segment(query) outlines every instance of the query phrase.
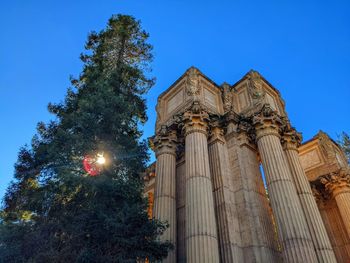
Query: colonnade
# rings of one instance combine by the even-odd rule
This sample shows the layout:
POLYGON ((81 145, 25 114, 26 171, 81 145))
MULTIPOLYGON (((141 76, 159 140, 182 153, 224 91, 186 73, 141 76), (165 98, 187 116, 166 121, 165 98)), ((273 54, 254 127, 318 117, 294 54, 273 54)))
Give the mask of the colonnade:
MULTIPOLYGON (((283 262, 336 262, 335 256, 306 176, 299 159, 297 149, 300 139, 299 135, 291 128, 286 130, 284 121, 267 105, 254 115, 251 121, 250 137, 256 144, 264 170, 270 202, 276 223, 276 227, 280 243, 283 262)), ((185 210, 186 232, 186 258, 188 263, 205 262, 239 262, 240 248, 231 235, 227 228, 234 227, 239 228, 237 221, 231 226, 226 215, 229 208, 229 199, 233 198, 225 188, 225 183, 231 172, 229 167, 228 154, 222 129, 216 125, 209 127, 210 121, 209 115, 204 111, 197 111, 189 110, 182 114, 180 134, 185 137, 185 194, 186 206, 185 210)), ((156 182, 154 200, 154 218, 169 222, 169 227, 161 237, 162 240, 169 240, 174 244, 175 248, 163 262, 176 262, 176 153, 177 138, 175 130, 166 128, 158 133, 154 141, 157 159, 156 170, 156 182)), ((342 179, 327 178, 323 181, 326 187, 334 196, 344 219, 350 219, 350 186, 349 175, 346 170, 342 175, 336 177, 342 179)), ((350 220, 347 220, 346 228, 350 237, 350 220)))

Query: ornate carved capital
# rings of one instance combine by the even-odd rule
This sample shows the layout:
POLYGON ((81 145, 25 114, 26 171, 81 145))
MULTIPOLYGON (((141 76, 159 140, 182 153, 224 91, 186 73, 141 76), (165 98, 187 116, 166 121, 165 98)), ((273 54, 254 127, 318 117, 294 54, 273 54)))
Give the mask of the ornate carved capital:
POLYGON ((342 168, 338 170, 338 171, 322 177, 320 179, 321 183, 324 184, 325 188, 329 194, 330 194, 334 197, 339 194, 341 193, 348 192, 350 193, 350 168, 346 167, 348 168, 342 168))
POLYGON ((241 144, 246 144, 251 146, 255 144, 255 138, 256 138, 255 134, 254 127, 252 124, 250 119, 241 118, 237 126, 237 130, 238 138, 241 144))
POLYGON ((217 119, 215 119, 209 123, 210 128, 210 132, 209 136, 210 136, 209 140, 209 144, 216 142, 218 142, 224 144, 225 142, 224 131, 220 124, 220 121, 217 119))
POLYGON ((297 132, 294 128, 291 128, 284 132, 282 138, 282 143, 284 150, 293 150, 298 151, 298 147, 301 145, 302 137, 301 133, 297 132))
POLYGON ((174 130, 169 129, 166 125, 162 125, 160 129, 158 130, 157 134, 153 139, 154 150, 157 157, 162 154, 171 154, 176 156, 176 141, 177 143, 176 131, 174 130))
POLYGON ((256 140, 258 140, 262 137, 268 135, 274 135, 280 137, 280 130, 283 124, 283 123, 282 119, 278 116, 277 112, 273 110, 269 104, 264 104, 260 111, 253 116, 252 121, 253 124, 255 128, 256 134, 256 140))
POLYGON ((183 126, 185 137, 189 134, 195 132, 199 132, 205 134, 207 137, 208 133, 208 127, 209 117, 208 113, 202 110, 201 109, 200 105, 198 102, 194 102, 190 110, 185 112, 183 115, 184 128, 183 126))

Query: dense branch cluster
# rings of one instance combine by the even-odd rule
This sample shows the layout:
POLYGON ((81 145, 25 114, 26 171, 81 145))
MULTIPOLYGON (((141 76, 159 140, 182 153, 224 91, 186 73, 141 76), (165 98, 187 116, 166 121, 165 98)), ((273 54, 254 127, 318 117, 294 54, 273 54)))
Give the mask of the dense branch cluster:
POLYGON ((159 259, 165 256, 171 245, 157 240, 157 236, 164 231, 165 226, 156 220, 149 220, 147 216, 146 203, 142 196, 143 184, 139 175, 144 169, 148 159, 147 144, 140 140, 142 133, 138 126, 146 121, 146 105, 143 95, 154 84, 154 79, 148 77, 152 46, 147 42, 148 34, 141 29, 140 22, 129 16, 119 15, 111 18, 106 29, 97 33, 92 31, 85 46, 87 52, 80 56, 84 64, 81 75, 77 79, 71 78, 72 87, 68 89, 64 102, 57 104, 49 104, 48 109, 56 118, 48 123, 39 123, 30 147, 21 148, 15 168, 15 179, 9 187, 4 199, 0 228, 0 262, 134 262, 138 259, 159 259), (86 155, 95 155, 102 151, 108 160, 100 175, 96 177, 89 177, 83 168, 82 161, 86 155))

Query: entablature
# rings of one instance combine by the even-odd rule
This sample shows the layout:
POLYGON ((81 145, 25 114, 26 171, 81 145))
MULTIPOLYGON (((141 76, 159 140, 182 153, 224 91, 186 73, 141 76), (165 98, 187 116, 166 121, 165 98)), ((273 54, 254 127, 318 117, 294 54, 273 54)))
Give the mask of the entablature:
POLYGON ((310 140, 306 142, 299 147, 299 155, 301 162, 309 181, 313 181, 320 177, 337 171, 341 168, 347 167, 348 166, 346 158, 343 152, 340 148, 338 144, 333 141, 326 133, 321 131, 310 140))

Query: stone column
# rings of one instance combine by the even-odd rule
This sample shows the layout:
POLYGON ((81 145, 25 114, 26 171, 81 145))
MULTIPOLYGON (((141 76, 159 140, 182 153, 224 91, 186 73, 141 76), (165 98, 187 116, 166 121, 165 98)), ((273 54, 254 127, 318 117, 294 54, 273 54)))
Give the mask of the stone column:
POLYGON ((291 172, 292 177, 305 217, 317 255, 318 262, 328 262, 337 263, 335 255, 322 219, 315 199, 309 182, 301 165, 298 153, 298 147, 301 141, 301 135, 291 128, 290 130, 283 135, 283 146, 291 172))
POLYGON ((163 126, 160 134, 156 136, 154 142, 156 149, 156 155, 157 159, 156 166, 156 179, 155 184, 154 207, 154 218, 158 219, 161 221, 167 221, 169 226, 160 238, 165 241, 165 240, 169 241, 174 245, 174 249, 169 252, 167 258, 161 261, 167 263, 176 263, 176 244, 177 240, 176 235, 176 188, 175 190, 176 182, 175 178, 176 170, 176 135, 174 131, 168 131, 163 126))
POLYGON ((324 184, 326 189, 336 201, 338 208, 340 213, 349 238, 350 238, 350 168, 341 168, 337 173, 333 173, 328 176, 321 178, 321 182, 324 184))
POLYGON ((207 126, 208 115, 204 112, 197 110, 196 113, 190 112, 184 113, 185 145, 185 166, 186 180, 185 184, 186 188, 186 244, 186 257, 188 263, 219 263, 219 254, 217 234, 217 229, 215 217, 213 195, 213 190, 211 180, 208 155, 207 126))
POLYGON ((279 128, 282 122, 275 112, 266 104, 262 109, 260 113, 256 114, 253 118, 253 123, 255 127, 256 135, 256 139, 263 165, 269 194, 271 205, 277 224, 277 229, 280 239, 282 247, 282 254, 285 262, 309 262, 307 263, 317 262, 317 259, 305 218, 297 194, 295 187, 292 181, 291 174, 280 140, 279 132, 279 128))
POLYGON ((240 262, 243 260, 242 255, 241 247, 239 247, 239 236, 234 233, 239 233, 239 227, 238 218, 232 214, 233 206, 235 205, 234 200, 234 193, 230 187, 229 176, 230 178, 230 172, 228 154, 226 143, 223 134, 223 130, 218 125, 218 123, 213 123, 211 130, 211 134, 208 147, 209 153, 209 161, 212 178, 214 195, 214 202, 218 227, 218 233, 220 248, 220 258, 222 263, 240 262))

